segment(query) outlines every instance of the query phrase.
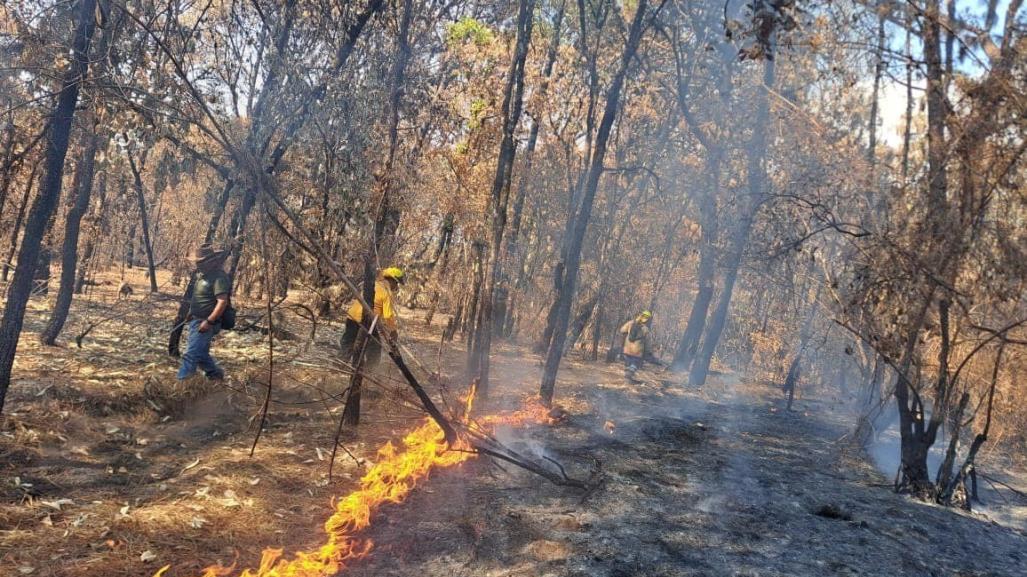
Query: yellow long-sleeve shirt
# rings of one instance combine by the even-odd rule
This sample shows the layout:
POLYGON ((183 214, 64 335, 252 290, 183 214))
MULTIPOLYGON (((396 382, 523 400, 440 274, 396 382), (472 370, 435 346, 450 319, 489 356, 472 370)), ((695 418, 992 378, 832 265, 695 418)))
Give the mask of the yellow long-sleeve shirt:
MULTIPOLYGON (((392 292, 386 281, 382 280, 375 281, 375 293, 373 305, 374 312, 378 319, 379 324, 383 325, 389 332, 397 331, 398 325, 393 302, 393 297, 392 292)), ((358 300, 354 299, 348 311, 348 317, 354 321, 360 323, 363 321, 363 308, 358 300)))
POLYGON ((641 357, 645 355, 646 348, 648 344, 649 328, 647 324, 641 323, 637 318, 624 324, 621 328, 619 332, 625 336, 625 340, 623 349, 623 353, 630 356, 641 357), (631 330, 637 323, 639 328, 637 340, 632 340, 631 335, 631 330))

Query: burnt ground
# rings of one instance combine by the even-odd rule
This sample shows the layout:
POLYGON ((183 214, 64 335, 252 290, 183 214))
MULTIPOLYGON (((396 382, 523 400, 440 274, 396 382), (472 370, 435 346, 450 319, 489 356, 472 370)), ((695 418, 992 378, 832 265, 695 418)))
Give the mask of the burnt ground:
POLYGON ((796 413, 782 410, 771 389, 722 380, 701 392, 686 391, 678 384, 625 387, 611 370, 595 369, 569 397, 573 415, 566 424, 523 431, 522 444, 562 461, 573 475, 586 476, 596 459, 607 477, 600 488, 588 495, 554 486, 521 473, 496 470, 477 462, 476 475, 447 470, 371 531, 379 547, 369 560, 349 574, 364 577, 388 575, 587 576, 797 576, 801 575, 1022 576, 1027 565, 1027 536, 978 517, 916 502, 890 492, 884 479, 844 442, 843 418, 824 403, 804 402, 796 413))
MULTIPOLYGON (((557 400, 570 414, 563 424, 499 429, 497 436, 543 463, 542 455, 561 461, 571 476, 586 478, 598 470, 603 482, 589 493, 556 486, 513 468, 478 459, 425 480, 404 504, 385 506, 370 528, 375 550, 343 574, 358 576, 742 576, 855 575, 1020 576, 1027 565, 1027 536, 981 517, 921 504, 891 493, 885 480, 843 438, 852 419, 839 406, 813 397, 799 401, 799 412, 783 411, 774 389, 722 375, 700 392, 647 373, 647 385, 624 386, 617 368, 569 359, 560 375, 557 400)), ((232 376, 226 387, 174 384, 175 363, 163 356, 163 344, 174 304, 169 298, 136 298, 118 303, 109 284, 74 305, 69 339, 91 322, 118 314, 92 331, 81 346, 40 347, 32 334, 45 323, 46 302, 33 301, 0 434, 0 576, 148 576, 163 564, 173 564, 170 576, 193 575, 215 561, 253 567, 266 545, 293 551, 317 546, 333 497, 351 492, 379 446, 419 424, 424 414, 409 407, 410 396, 394 369, 383 368, 365 394, 363 425, 343 439, 352 456, 340 454, 332 480, 326 470, 346 378, 330 365, 338 326, 319 326, 315 343, 296 338, 276 343, 277 366, 270 420, 254 456, 248 456, 266 376, 266 340, 257 332, 225 334, 215 348, 232 376)), ((409 310, 404 335, 432 392, 443 387, 424 372, 440 369, 450 400, 464 391, 460 346, 438 349, 439 324, 425 328, 409 310)), ((522 349, 501 345, 493 362, 493 408, 515 408, 538 384, 539 361, 522 349)), ((1016 517, 1023 503, 993 504, 989 514, 1016 517)), ((298 318, 281 319, 298 336, 310 329, 298 318)), ((244 323, 260 304, 243 302, 244 323)))

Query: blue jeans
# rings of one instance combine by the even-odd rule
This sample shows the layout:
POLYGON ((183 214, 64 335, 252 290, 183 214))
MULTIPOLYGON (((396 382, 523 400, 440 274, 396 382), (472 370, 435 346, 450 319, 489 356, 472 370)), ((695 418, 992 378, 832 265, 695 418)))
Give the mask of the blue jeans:
POLYGON ((630 380, 634 379, 635 372, 643 366, 644 362, 642 357, 625 354, 623 355, 625 370, 625 376, 630 380))
POLYGON ((188 322, 189 329, 186 350, 181 359, 181 364, 177 374, 177 380, 184 380, 193 374, 198 368, 204 372, 206 377, 219 379, 224 377, 224 371, 210 354, 210 346, 215 336, 220 330, 220 323, 215 323, 208 331, 200 333, 199 329, 202 319, 195 319, 188 322))

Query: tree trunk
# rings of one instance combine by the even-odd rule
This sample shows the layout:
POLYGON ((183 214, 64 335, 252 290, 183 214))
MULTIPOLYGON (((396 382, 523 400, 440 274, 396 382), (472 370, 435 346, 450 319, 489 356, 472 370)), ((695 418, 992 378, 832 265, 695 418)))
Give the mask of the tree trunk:
POLYGON ((17 171, 18 163, 14 161, 14 152, 16 137, 15 127, 13 120, 9 120, 4 130, 4 149, 0 163, 0 197, 0 215, 3 214, 11 184, 17 171))
POLYGON ((88 71, 88 51, 95 27, 96 0, 80 0, 72 44, 72 61, 63 78, 56 105, 47 128, 49 135, 46 146, 46 166, 40 190, 29 214, 18 262, 0 325, 0 413, 10 384, 12 367, 19 337, 24 320, 25 308, 32 290, 32 278, 39 255, 43 232, 59 201, 72 122, 81 84, 88 71))
POLYGON ((719 233, 716 206, 716 191, 718 190, 720 169, 720 150, 710 150, 707 176, 709 181, 708 189, 701 199, 700 210, 701 241, 700 248, 700 258, 698 268, 698 291, 687 322, 686 329, 679 343, 671 364, 671 370, 682 371, 690 367, 699 348, 714 290, 716 262, 716 241, 719 233))
POLYGON ((22 199, 16 216, 14 225, 11 232, 9 252, 3 264, 2 274, 0 276, 4 282, 7 282, 12 263, 18 247, 18 239, 28 203, 34 185, 36 181, 36 176, 40 163, 35 163, 26 183, 22 199))
POLYGON ((124 265, 131 270, 135 264, 135 248, 137 224, 134 220, 130 226, 128 231, 125 250, 124 265))
MULTIPOLYGON (((362 315, 362 324, 363 328, 359 333, 350 356, 352 371, 347 398, 343 409, 342 422, 345 426, 354 427, 359 425, 361 409, 361 396, 363 377, 366 362, 365 353, 369 340, 380 337, 370 333, 376 319, 373 312, 365 310, 362 315)), ((364 263, 362 295, 364 302, 374 304, 375 288, 375 274, 374 255, 373 251, 369 250, 365 256, 364 263)), ((382 334, 381 327, 375 328, 376 334, 382 334)), ((369 249, 374 249, 372 244, 369 249)))
POLYGON ((565 349, 565 353, 577 343, 588 323, 589 319, 593 317, 598 301, 598 293, 579 305, 577 313, 569 326, 569 337, 566 342, 565 349))
POLYGON ((598 130, 585 185, 580 214, 575 217, 574 228, 568 247, 564 278, 558 299, 559 303, 554 324, 553 337, 548 350, 540 387, 540 397, 545 406, 551 405, 555 389, 555 383, 567 335, 567 327, 578 276, 583 241, 592 210, 605 158, 607 146, 613 123, 618 113, 622 87, 630 63, 638 49, 643 33, 643 23, 647 9, 647 0, 639 0, 619 67, 609 89, 604 112, 598 130))
POLYGON ((948 155, 945 139, 945 128, 947 112, 943 63, 941 57, 940 0, 927 0, 923 23, 923 47, 926 66, 926 89, 928 120, 928 202, 930 230, 936 237, 941 234, 946 212, 947 190, 946 163, 948 155))
POLYGON ((158 293, 158 287, 155 272, 155 265, 150 235, 150 226, 146 204, 145 193, 140 171, 146 162, 147 151, 144 151, 137 166, 130 149, 127 154, 130 169, 133 175, 134 188, 138 204, 145 253, 147 258, 148 275, 151 293, 158 293))
POLYGON ((878 16, 877 43, 875 49, 876 59, 873 86, 872 90, 870 116, 868 122, 869 139, 867 153, 867 160, 870 166, 870 174, 873 178, 876 161, 880 85, 884 69, 885 19, 886 15, 881 6, 877 6, 878 16))
POLYGON ((107 203, 106 199, 107 177, 105 173, 101 173, 97 187, 99 194, 93 216, 93 222, 86 240, 79 266, 77 268, 73 294, 83 294, 86 279, 95 254, 97 245, 100 237, 105 236, 108 228, 107 217, 107 203))
MULTIPOLYGON (((787 395, 787 409, 791 410, 795 394, 800 378, 802 359, 813 334, 813 326, 823 285, 818 284, 816 292, 811 303, 799 335, 799 343, 795 354, 786 376, 783 388, 787 395)), ((807 276, 812 276, 813 263, 811 259, 807 276)), ((804 287, 803 292, 808 293, 804 287)))
MULTIPOLYGON (((926 226, 930 238, 944 243, 947 238, 942 232, 947 221, 947 191, 945 126, 947 111, 945 95, 944 67, 941 54, 940 0, 928 0, 922 20, 924 59, 927 67, 926 86, 928 121, 928 212, 926 226)), ((913 386, 907 372, 912 347, 918 337, 923 320, 911 329, 903 362, 906 366, 901 370, 895 392, 900 418, 901 466, 897 490, 907 490, 922 500, 935 500, 938 489, 931 481, 927 460, 929 451, 935 440, 936 431, 935 414, 931 414, 932 422, 930 428, 925 425, 926 411, 919 394, 910 395, 913 386)), ((947 363, 939 363, 939 389, 947 387, 946 379, 947 363)), ((925 317, 931 305, 936 287, 932 285, 921 313, 921 319, 925 317)), ((940 357, 947 357, 948 327, 943 327, 940 357)), ((947 306, 943 298, 939 304, 940 324, 947 324, 947 306)), ((936 399, 940 406, 935 407, 934 413, 944 412, 945 394, 936 399)), ((945 253, 936 247, 924 247, 934 255, 945 253)))
POLYGON ((905 79, 906 89, 906 105, 905 112, 902 154, 902 176, 904 185, 908 182, 908 178, 910 161, 910 151, 912 128, 912 117, 914 108, 913 85, 913 70, 914 64, 912 59, 911 44, 911 34, 912 22, 908 22, 906 28, 905 41, 906 75, 905 79))
POLYGON ((92 133, 77 170, 79 174, 78 179, 78 188, 74 203, 66 216, 59 289, 53 311, 46 327, 39 337, 42 345, 53 346, 67 319, 71 304, 76 275, 76 267, 78 263, 78 243, 82 219, 88 210, 93 187, 95 160, 103 140, 99 132, 101 128, 98 122, 86 123, 92 125, 92 133))

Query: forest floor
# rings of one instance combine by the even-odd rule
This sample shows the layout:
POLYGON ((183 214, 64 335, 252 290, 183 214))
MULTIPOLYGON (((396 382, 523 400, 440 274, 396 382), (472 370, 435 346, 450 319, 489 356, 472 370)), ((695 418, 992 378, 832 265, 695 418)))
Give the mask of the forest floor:
MULTIPOLYGON (((1022 502, 989 500, 989 518, 928 505, 891 493, 888 482, 845 437, 852 419, 840 400, 801 398, 796 411, 785 411, 777 389, 722 373, 698 391, 643 370, 644 384, 627 386, 618 367, 580 361, 574 355, 565 362, 557 386, 557 401, 569 414, 560 424, 499 428, 497 437, 526 454, 554 458, 579 479, 601 470, 602 483, 588 493, 553 485, 526 472, 480 459, 432 475, 402 504, 385 506, 366 532, 375 549, 342 574, 356 576, 819 576, 823 575, 1022 576, 1027 565, 1027 536, 1015 527, 1027 518, 1022 502)), ((339 326, 319 326, 314 344, 305 341, 310 326, 290 312, 284 318, 296 338, 275 344, 276 374, 269 422, 252 458, 253 422, 266 388, 266 338, 256 331, 221 334, 214 349, 232 376, 223 387, 194 380, 185 388, 174 384, 175 363, 163 353, 174 299, 135 296, 118 302, 113 281, 77 303, 60 347, 41 347, 34 336, 46 321, 46 301, 32 301, 0 432, 0 576, 146 576, 171 563, 170 576, 193 575, 214 562, 254 567, 264 546, 292 551, 318 546, 333 497, 351 492, 383 443, 396 440, 424 420, 395 369, 384 366, 365 395, 362 426, 343 438, 350 455, 340 452, 330 481, 328 463, 346 379, 332 363, 339 326), (84 338, 80 349, 73 340, 89 323, 105 319, 84 338)), ((440 318, 426 328, 417 312, 405 312, 404 338, 430 391, 446 389, 451 402, 465 392, 460 344, 439 349, 440 318)), ((493 390, 487 410, 518 407, 538 384, 539 360, 519 347, 499 345, 493 360, 493 390)), ((259 303, 245 303, 241 326, 259 315, 259 303)))

